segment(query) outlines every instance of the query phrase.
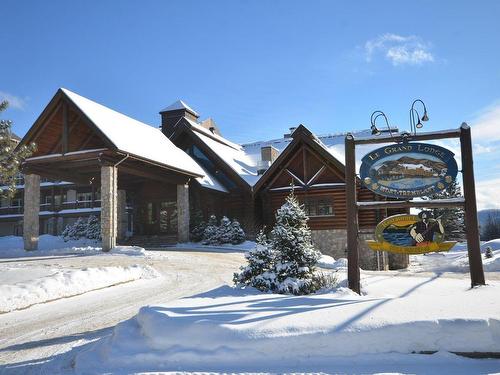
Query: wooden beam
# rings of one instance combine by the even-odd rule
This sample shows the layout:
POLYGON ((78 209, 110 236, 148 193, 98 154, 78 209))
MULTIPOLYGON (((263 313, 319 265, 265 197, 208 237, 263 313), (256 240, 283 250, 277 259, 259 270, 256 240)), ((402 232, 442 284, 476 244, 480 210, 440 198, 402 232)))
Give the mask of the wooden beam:
POLYGON ((84 138, 82 142, 78 145, 76 150, 78 151, 82 150, 87 146, 90 141, 94 136, 95 135, 92 131, 86 138, 84 138))
POLYGON ((324 164, 312 177, 307 183, 308 186, 311 186, 321 175, 326 169, 326 167, 324 164))
POLYGON ((451 199, 444 199, 421 201, 371 201, 357 202, 357 208, 360 210, 385 209, 413 208, 434 208, 457 207, 465 207, 465 200, 462 198, 455 198, 451 199))
POLYGON ((398 133, 398 135, 390 136, 376 136, 360 138, 354 138, 355 145, 366 144, 391 143, 397 142, 410 141, 420 141, 441 139, 454 138, 459 138, 461 134, 461 128, 433 132, 417 133, 416 135, 407 133, 404 136, 404 133, 398 133))
POLYGON ((171 175, 167 175, 163 177, 157 173, 151 171, 147 172, 144 168, 140 169, 134 168, 126 165, 120 164, 118 167, 118 171, 136 176, 143 177, 148 179, 152 179, 158 181, 169 184, 176 184, 187 183, 189 180, 189 178, 181 178, 177 176, 171 175))
POLYGON ((303 166, 303 180, 305 185, 307 185, 308 177, 307 179, 306 155, 306 150, 304 146, 302 146, 302 150, 303 166))
POLYGON ((62 143, 62 153, 65 154, 68 152, 68 139, 69 134, 68 126, 69 128, 68 115, 68 107, 67 102, 63 102, 63 122, 62 143))
POLYGON ((349 133, 345 139, 345 171, 346 193, 347 223, 347 239, 348 261, 348 287, 355 292, 360 294, 360 276, 359 261, 358 238, 358 211, 356 193, 356 175, 355 170, 356 166, 355 153, 355 146, 354 137, 349 133))
MULTIPOLYGON (((77 115, 77 116, 76 120, 70 123, 69 125, 67 137, 68 139, 76 125, 80 119, 81 117, 81 115, 77 115)), ((61 148, 63 141, 62 136, 61 138, 57 143, 49 152, 50 153, 55 153, 57 149, 61 148)))
POLYGON ((473 163, 471 136, 471 128, 464 122, 460 129, 461 156, 462 162, 462 167, 463 183, 465 203, 465 218, 469 264, 471 281, 471 286, 485 285, 485 280, 481 255, 480 248, 478 222, 473 163))

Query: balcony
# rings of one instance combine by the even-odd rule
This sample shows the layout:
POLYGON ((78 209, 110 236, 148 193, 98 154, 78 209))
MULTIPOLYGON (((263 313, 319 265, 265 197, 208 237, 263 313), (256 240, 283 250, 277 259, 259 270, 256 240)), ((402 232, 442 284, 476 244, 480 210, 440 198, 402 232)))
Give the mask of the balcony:
MULTIPOLYGON (((40 212, 53 213, 69 213, 66 211, 82 210, 83 213, 87 210, 99 208, 101 207, 101 200, 96 200, 94 201, 82 201, 64 202, 60 204, 44 203, 40 204, 40 212)), ((0 207, 0 219, 2 216, 19 215, 23 215, 23 206, 10 206, 8 207, 0 207)))

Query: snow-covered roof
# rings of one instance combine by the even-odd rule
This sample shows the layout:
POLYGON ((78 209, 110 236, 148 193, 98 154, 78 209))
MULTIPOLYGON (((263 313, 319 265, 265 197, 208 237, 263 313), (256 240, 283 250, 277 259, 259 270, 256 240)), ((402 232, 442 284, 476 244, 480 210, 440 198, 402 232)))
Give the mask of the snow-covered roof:
POLYGON ((199 116, 197 112, 195 111, 188 105, 183 101, 182 100, 178 100, 173 103, 160 111, 160 113, 163 112, 178 110, 184 109, 189 111, 195 115, 195 116, 199 116))
POLYGON ((203 187, 222 192, 228 193, 228 191, 213 175, 208 172, 205 168, 201 167, 202 168, 204 172, 204 176, 202 177, 197 177, 196 180, 199 184, 203 187))
POLYGON ((196 162, 187 154, 177 147, 158 129, 127 116, 79 95, 69 90, 63 88, 61 89, 67 96, 118 149, 123 152, 192 174, 203 176, 204 172, 196 162))
POLYGON ((252 187, 260 177, 257 172, 257 163, 247 155, 243 147, 209 131, 202 127, 192 121, 188 120, 191 125, 194 134, 216 154, 252 187))
MULTIPOLYGON (((324 148, 341 163, 345 165, 345 137, 348 132, 338 132, 340 133, 335 133, 320 135, 316 135, 315 139, 318 144, 324 148)), ((256 164, 261 158, 261 148, 267 146, 272 146, 277 149, 280 154, 294 139, 290 137, 288 138, 280 138, 267 141, 259 141, 242 145, 243 148, 248 157, 256 164)), ((356 148, 356 158, 357 164, 360 164, 361 157, 375 148, 380 147, 380 145, 358 145, 356 148)), ((356 137, 366 137, 371 135, 371 130, 368 129, 350 132, 356 137)))

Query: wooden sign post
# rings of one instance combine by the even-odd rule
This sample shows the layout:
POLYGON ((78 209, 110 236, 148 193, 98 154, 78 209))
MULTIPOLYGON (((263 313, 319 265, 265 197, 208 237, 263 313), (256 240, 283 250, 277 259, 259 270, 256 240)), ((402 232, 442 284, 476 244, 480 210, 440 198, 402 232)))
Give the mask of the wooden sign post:
POLYGON ((471 282, 471 286, 485 285, 485 280, 480 249, 479 234, 473 165, 471 134, 470 127, 464 122, 459 129, 415 134, 403 133, 389 136, 358 138, 349 133, 345 139, 346 194, 347 202, 347 239, 348 261, 348 288, 360 294, 359 241, 358 210, 364 210, 395 208, 424 208, 461 207, 465 208, 465 220, 469 263, 471 282), (464 198, 440 199, 421 201, 409 200, 361 202, 357 202, 356 191, 358 181, 356 173, 355 150, 356 145, 367 144, 394 143, 404 143, 412 141, 437 140, 436 139, 459 138, 461 146, 462 174, 462 179, 464 194, 464 198))

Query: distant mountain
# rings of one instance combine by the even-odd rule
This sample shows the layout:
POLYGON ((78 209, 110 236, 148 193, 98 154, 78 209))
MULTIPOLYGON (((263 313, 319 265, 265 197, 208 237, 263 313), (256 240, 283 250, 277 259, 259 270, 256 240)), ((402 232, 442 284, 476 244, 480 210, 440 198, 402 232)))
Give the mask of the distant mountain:
POLYGON ((490 216, 490 215, 500 220, 500 209, 484 209, 486 210, 482 210, 478 211, 478 217, 479 225, 483 228, 490 216))

